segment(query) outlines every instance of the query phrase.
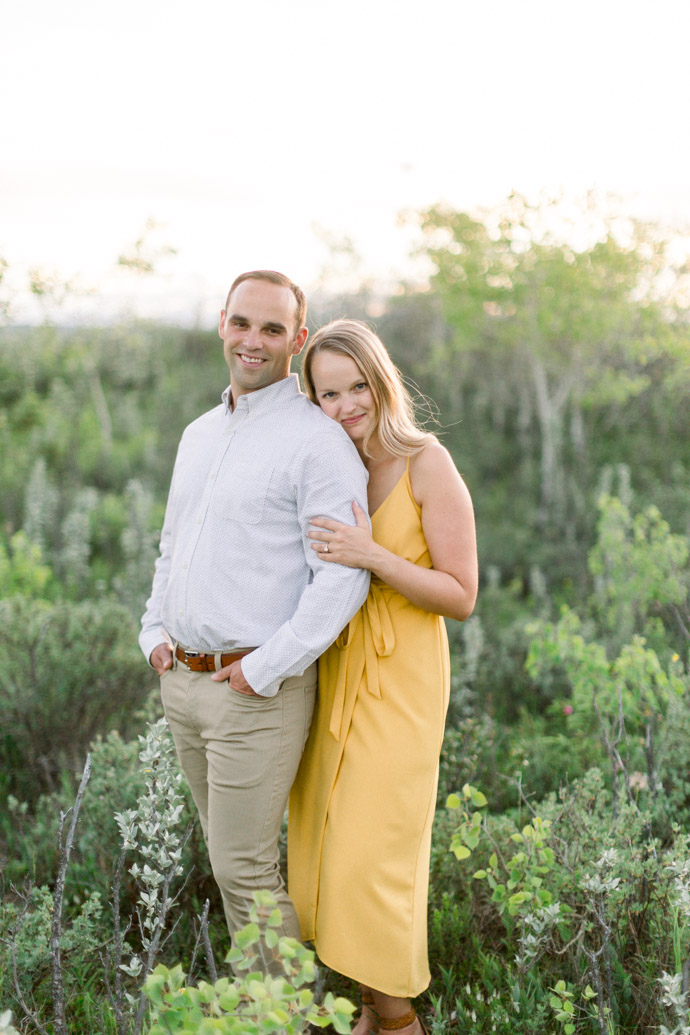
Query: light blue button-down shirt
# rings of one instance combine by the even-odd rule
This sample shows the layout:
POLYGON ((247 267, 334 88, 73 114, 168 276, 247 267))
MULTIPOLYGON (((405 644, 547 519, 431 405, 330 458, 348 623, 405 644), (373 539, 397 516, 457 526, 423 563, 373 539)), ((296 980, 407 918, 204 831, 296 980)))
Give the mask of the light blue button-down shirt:
POLYGON ((312 517, 325 516, 353 524, 352 500, 366 508, 366 471, 347 433, 300 392, 297 376, 293 374, 265 388, 240 396, 233 411, 229 407, 229 388, 223 395, 223 403, 186 427, 178 449, 151 593, 142 622, 140 644, 147 659, 158 644, 171 640, 201 651, 259 648, 241 662, 244 675, 255 692, 272 697, 286 677, 303 672, 335 639, 367 597, 369 572, 322 561, 306 536, 312 517))

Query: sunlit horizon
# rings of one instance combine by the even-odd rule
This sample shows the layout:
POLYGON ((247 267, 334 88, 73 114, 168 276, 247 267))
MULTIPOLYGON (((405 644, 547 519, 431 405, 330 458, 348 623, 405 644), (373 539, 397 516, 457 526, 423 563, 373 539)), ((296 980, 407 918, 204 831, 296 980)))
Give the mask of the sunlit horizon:
POLYGON ((686 108, 690 75, 685 49, 690 30, 690 7, 676 0, 634 5, 615 2, 554 5, 540 0, 518 7, 503 0, 493 5, 432 0, 424 5, 356 0, 345 9, 313 0, 300 0, 288 8, 272 0, 233 10, 215 0, 203 0, 194 8, 152 0, 143 7, 128 0, 107 12, 83 0, 69 0, 58 8, 40 0, 29 8, 16 6, 2 17, 1 86, 6 105, 0 185, 0 257, 9 265, 0 290, 16 322, 39 319, 42 311, 26 288, 31 270, 70 288, 52 318, 108 321, 126 313, 212 327, 229 282, 242 270, 261 266, 284 270, 309 292, 367 281, 384 291, 401 280, 418 279, 421 267, 411 257, 416 238, 413 225, 399 226, 399 213, 418 211, 439 202, 470 210, 498 205, 511 191, 579 197, 590 189, 619 196, 633 215, 660 221, 673 232, 690 223, 690 138, 686 108), (155 260, 155 274, 135 277, 117 266, 152 220, 146 244, 155 260), (335 262, 328 243, 351 244, 354 257, 341 254, 335 262))

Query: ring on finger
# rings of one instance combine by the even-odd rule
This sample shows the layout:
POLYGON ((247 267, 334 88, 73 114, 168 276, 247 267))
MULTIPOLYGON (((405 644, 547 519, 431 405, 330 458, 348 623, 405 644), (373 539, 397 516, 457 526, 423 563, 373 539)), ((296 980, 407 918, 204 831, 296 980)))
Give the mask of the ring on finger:
POLYGON ((329 551, 329 547, 328 543, 325 543, 323 547, 323 553, 328 553, 329 551))

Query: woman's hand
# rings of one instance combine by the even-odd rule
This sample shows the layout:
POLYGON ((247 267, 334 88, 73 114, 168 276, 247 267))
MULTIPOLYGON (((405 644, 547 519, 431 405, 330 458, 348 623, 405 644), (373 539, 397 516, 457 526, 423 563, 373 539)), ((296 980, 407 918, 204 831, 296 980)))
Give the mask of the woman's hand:
POLYGON ((311 523, 317 530, 310 530, 308 536, 313 541, 311 546, 325 562, 334 562, 350 567, 371 569, 377 547, 372 537, 367 516, 357 502, 353 501, 352 508, 356 523, 354 526, 325 518, 314 518, 311 523))

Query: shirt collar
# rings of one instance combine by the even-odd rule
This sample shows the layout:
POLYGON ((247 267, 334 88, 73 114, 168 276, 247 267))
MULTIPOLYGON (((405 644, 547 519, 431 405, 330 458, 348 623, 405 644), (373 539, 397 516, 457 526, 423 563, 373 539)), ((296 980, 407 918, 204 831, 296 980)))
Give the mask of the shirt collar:
MULTIPOLYGON (((290 373, 284 378, 274 383, 256 391, 243 394, 238 400, 235 411, 245 409, 249 412, 256 413, 273 407, 279 402, 287 400, 301 393, 298 375, 294 373, 290 373)), ((225 406, 225 410, 229 414, 233 412, 230 407, 231 389, 229 385, 222 393, 222 400, 225 406)))

